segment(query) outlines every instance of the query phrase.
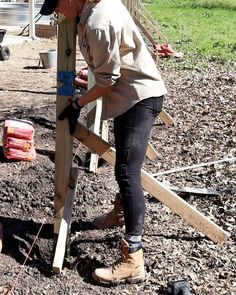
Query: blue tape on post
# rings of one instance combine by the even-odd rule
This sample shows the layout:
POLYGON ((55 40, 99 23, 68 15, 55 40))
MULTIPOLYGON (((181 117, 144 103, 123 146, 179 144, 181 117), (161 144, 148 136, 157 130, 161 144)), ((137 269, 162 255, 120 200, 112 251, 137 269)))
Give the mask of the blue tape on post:
POLYGON ((58 77, 57 75, 58 82, 60 82, 62 84, 59 88, 58 86, 57 92, 59 95, 68 96, 73 96, 74 94, 74 86, 75 72, 69 72, 61 71, 59 72, 58 73, 58 77))

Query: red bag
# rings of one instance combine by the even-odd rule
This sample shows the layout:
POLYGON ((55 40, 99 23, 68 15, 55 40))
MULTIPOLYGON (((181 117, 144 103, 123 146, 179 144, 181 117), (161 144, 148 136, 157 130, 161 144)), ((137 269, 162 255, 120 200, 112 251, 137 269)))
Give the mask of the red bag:
POLYGON ((4 135, 3 138, 3 144, 5 148, 12 148, 19 149, 26 152, 30 150, 34 145, 34 141, 32 138, 31 140, 25 139, 16 138, 4 135))
POLYGON ((5 157, 10 160, 20 160, 31 161, 36 158, 36 152, 34 146, 34 139, 33 139, 35 131, 32 122, 26 120, 12 119, 8 119, 4 122, 3 143, 3 152, 5 157))
POLYGON ((31 148, 29 151, 25 152, 21 150, 12 148, 7 148, 3 147, 3 152, 5 157, 10 160, 20 160, 31 161, 35 159, 36 157, 36 152, 34 148, 31 148))
POLYGON ((11 137, 25 139, 29 139, 29 140, 33 139, 35 131, 34 130, 33 123, 29 121, 25 120, 13 119, 7 119, 4 123, 4 136, 6 137, 10 136, 11 137))

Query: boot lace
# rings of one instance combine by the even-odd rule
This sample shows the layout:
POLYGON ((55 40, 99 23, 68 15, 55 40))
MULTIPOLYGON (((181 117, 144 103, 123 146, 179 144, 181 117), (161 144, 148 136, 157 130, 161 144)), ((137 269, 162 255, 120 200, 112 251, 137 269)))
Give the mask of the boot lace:
POLYGON ((124 263, 125 259, 125 255, 123 253, 122 256, 115 262, 114 263, 112 267, 112 270, 115 271, 116 270, 124 263))

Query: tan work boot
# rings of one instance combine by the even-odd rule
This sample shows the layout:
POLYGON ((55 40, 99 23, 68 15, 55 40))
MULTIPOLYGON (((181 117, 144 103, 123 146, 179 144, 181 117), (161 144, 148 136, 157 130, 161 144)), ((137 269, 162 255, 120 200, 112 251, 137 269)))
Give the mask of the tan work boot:
POLYGON ((124 216, 123 207, 121 201, 120 195, 121 194, 117 193, 115 198, 114 205, 113 209, 109 212, 103 215, 99 216, 94 219, 93 224, 97 229, 107 229, 115 227, 122 227, 124 224, 124 216))
POLYGON ((136 283, 145 280, 144 260, 143 255, 143 250, 141 249, 133 253, 129 253, 129 244, 122 238, 121 245, 121 253, 122 257, 118 260, 109 268, 99 268, 94 271, 92 275, 93 279, 99 283, 108 284, 116 284, 124 282, 136 283))

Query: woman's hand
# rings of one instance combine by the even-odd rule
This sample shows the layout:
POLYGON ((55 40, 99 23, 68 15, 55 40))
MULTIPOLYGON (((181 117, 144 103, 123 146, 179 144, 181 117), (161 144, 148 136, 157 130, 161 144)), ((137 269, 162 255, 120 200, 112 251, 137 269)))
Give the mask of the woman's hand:
POLYGON ((79 116, 80 116, 80 112, 82 107, 78 104, 77 100, 75 101, 70 103, 58 116, 58 120, 63 120, 66 118, 68 119, 69 127, 70 134, 73 134, 75 131, 79 116))

